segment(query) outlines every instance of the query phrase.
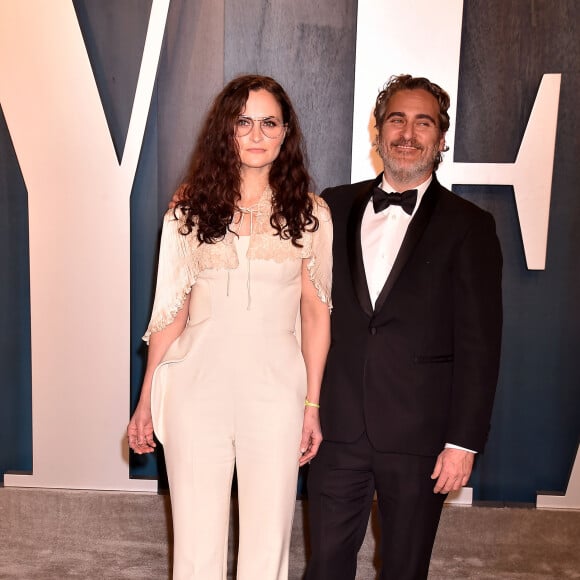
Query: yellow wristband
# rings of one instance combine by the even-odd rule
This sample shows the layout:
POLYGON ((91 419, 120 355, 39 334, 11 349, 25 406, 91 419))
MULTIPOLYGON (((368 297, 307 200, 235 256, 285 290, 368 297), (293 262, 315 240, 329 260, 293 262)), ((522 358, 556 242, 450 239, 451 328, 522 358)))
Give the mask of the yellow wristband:
POLYGON ((320 405, 316 403, 311 402, 307 399, 305 399, 304 405, 307 407, 311 407, 320 408, 320 405))

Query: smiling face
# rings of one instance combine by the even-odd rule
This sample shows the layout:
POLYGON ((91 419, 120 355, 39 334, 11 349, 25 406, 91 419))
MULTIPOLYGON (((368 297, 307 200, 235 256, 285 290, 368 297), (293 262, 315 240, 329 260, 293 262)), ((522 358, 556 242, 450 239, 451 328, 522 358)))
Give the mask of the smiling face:
MULTIPOLYGON (((240 114, 243 118, 237 122, 248 123, 248 118, 254 120, 252 129, 245 135, 240 136, 236 133, 236 138, 241 164, 242 172, 250 171, 269 172, 272 164, 278 156, 286 133, 285 128, 278 137, 272 138, 266 136, 261 129, 261 122, 257 119, 264 119, 266 124, 270 118, 275 123, 283 123, 282 110, 276 98, 268 91, 262 89, 255 91, 250 91, 245 106, 240 114)), ((240 132, 245 132, 246 128, 240 132)))
POLYGON ((401 90, 393 94, 387 105, 383 123, 379 130, 377 141, 377 149, 383 161, 385 175, 388 182, 399 190, 415 187, 426 180, 432 174, 438 153, 443 150, 445 134, 441 132, 438 124, 439 114, 439 106, 437 100, 428 92, 422 89, 401 90))

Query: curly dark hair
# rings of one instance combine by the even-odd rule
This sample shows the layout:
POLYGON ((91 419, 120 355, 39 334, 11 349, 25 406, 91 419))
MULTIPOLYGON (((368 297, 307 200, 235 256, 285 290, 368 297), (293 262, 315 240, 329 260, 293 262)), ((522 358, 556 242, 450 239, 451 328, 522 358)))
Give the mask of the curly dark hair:
POLYGON ((286 135, 279 154, 273 163, 269 173, 269 184, 272 190, 272 212, 270 223, 281 239, 290 239, 295 246, 301 247, 300 239, 305 231, 315 231, 319 225, 318 219, 313 214, 313 200, 308 194, 311 181, 306 165, 306 156, 303 138, 296 113, 288 96, 280 84, 270 77, 257 75, 245 75, 232 79, 215 98, 207 114, 196 143, 187 173, 179 194, 180 199, 175 208, 183 211, 186 220, 181 233, 187 235, 195 229, 199 243, 215 243, 221 240, 230 229, 237 203, 241 198, 241 163, 235 135, 235 121, 245 107, 250 91, 266 90, 275 97, 282 110, 283 123, 287 125, 286 135))
MULTIPOLYGON (((450 98, 447 92, 438 85, 423 77, 414 77, 408 74, 391 76, 380 92, 377 97, 374 111, 375 123, 375 128, 380 132, 384 123, 389 101, 395 93, 404 90, 410 90, 421 89, 426 91, 432 95, 436 100, 439 106, 438 123, 438 127, 441 133, 445 133, 449 129, 450 121, 448 111, 450 104, 450 98)), ((442 156, 440 151, 434 163, 434 169, 436 170, 442 161, 442 156)), ((445 146, 444 151, 449 149, 445 146)))

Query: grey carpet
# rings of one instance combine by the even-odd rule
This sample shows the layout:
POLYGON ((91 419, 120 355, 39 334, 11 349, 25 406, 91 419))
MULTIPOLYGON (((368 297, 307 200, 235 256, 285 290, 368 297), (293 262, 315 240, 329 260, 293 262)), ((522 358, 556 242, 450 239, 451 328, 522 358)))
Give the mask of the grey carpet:
MULTIPOLYGON (((0 580, 59 580, 67 578, 80 578, 84 580, 168 580, 170 576, 170 525, 168 496, 126 493, 0 488, 0 580)), ((430 569, 430 580, 468 579, 489 580, 557 580, 580 579, 580 511, 554 511, 517 508, 463 507, 445 507, 430 569)), ((307 524, 303 515, 306 504, 298 501, 292 540, 290 580, 301 580, 305 568, 307 524)), ((360 553, 357 580, 372 580, 376 579, 375 558, 376 514, 371 520, 368 533, 360 553)), ((230 544, 230 567, 234 565, 236 523, 233 517, 230 544)))

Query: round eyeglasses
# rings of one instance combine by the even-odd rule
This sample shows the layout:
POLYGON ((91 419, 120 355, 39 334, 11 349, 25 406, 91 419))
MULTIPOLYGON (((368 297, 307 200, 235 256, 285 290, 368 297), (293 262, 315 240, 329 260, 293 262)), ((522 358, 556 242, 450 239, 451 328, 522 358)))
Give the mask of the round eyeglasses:
POLYGON ((239 115, 236 120, 235 125, 235 133, 237 137, 242 137, 248 135, 253 130, 255 121, 259 123, 260 129, 263 135, 268 138, 273 139, 280 137, 287 125, 282 123, 278 118, 270 116, 268 117, 253 118, 247 116, 239 115))

